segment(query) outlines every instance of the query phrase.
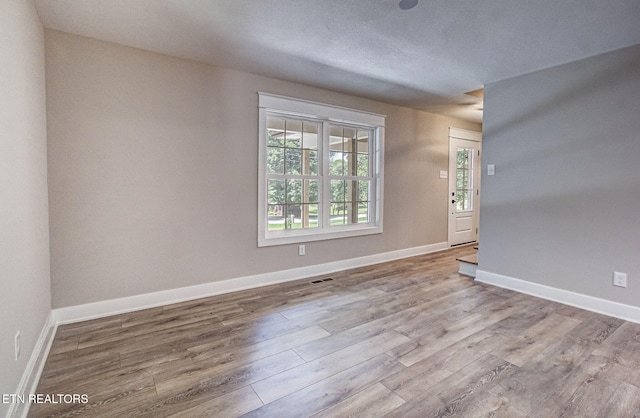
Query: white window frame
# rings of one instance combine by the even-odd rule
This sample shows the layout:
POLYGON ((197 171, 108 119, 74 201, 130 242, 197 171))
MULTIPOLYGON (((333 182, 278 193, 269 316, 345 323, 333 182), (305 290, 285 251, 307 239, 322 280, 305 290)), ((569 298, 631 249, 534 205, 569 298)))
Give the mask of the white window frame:
POLYGON ((308 242, 383 233, 383 183, 385 115, 378 114, 259 92, 259 151, 258 174, 258 247, 308 242), (319 142, 319 165, 320 175, 319 194, 320 198, 319 207, 319 224, 318 228, 292 229, 280 231, 268 231, 267 188, 267 115, 278 115, 285 117, 308 119, 319 122, 322 127, 322 143, 319 142), (368 223, 358 223, 336 226, 329 226, 330 180, 328 167, 329 139, 329 124, 341 124, 371 129, 373 133, 370 165, 373 176, 371 204, 368 223))

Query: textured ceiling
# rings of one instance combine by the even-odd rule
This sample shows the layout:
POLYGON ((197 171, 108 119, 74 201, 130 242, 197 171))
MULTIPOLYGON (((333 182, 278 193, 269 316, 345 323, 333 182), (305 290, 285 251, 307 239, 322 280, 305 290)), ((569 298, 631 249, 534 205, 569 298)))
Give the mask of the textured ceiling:
POLYGON ((421 0, 413 10, 400 10, 397 0, 35 0, 36 6, 45 27, 152 51, 348 93, 438 113, 454 115, 475 121, 481 121, 480 99, 463 93, 481 88, 484 84, 640 43, 640 0, 421 0))

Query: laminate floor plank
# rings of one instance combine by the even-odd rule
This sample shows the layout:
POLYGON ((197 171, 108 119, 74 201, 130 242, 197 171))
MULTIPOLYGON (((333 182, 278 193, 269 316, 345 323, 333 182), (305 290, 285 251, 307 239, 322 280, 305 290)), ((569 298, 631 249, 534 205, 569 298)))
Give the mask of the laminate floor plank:
POLYGON ((640 324, 634 324, 626 322, 613 332, 594 352, 594 354, 599 354, 615 360, 622 365, 633 369, 640 370, 640 324))
POLYGON ((240 416, 260 407, 264 405, 259 398, 250 387, 245 387, 187 409, 168 416, 172 418, 202 418, 220 416, 240 416))
POLYGON ((296 307, 287 309, 280 312, 284 317, 290 320, 298 318, 318 312, 330 310, 335 307, 337 307, 354 302, 366 300, 366 296, 359 293, 354 293, 329 297, 310 303, 302 304, 296 307))
POLYGON ((312 416, 315 418, 356 417, 367 417, 382 416, 405 403, 403 399, 391 391, 380 383, 376 383, 318 413, 312 416))
POLYGON ((372 384, 379 381, 382 377, 395 372, 404 367, 395 360, 384 354, 382 354, 340 372, 267 404, 245 415, 247 417, 273 417, 282 418, 291 417, 310 416, 344 400, 357 393, 372 384))
POLYGON ((517 405, 520 410, 532 416, 548 408, 551 411, 560 407, 571 395, 577 388, 578 382, 572 378, 572 373, 580 367, 590 356, 590 348, 589 344, 578 342, 571 338, 567 337, 544 350, 534 358, 490 390, 494 394, 513 405, 517 405))
POLYGON ((491 325, 489 329, 499 334, 509 338, 514 339, 520 335, 525 330, 546 318, 557 310, 558 304, 544 300, 534 299, 529 299, 530 305, 529 309, 525 309, 515 313, 491 325))
POLYGON ((57 330, 56 339, 63 339, 72 336, 78 336, 86 334, 95 334, 100 332, 103 330, 117 329, 121 328, 122 324, 121 316, 117 315, 112 317, 89 320, 77 323, 60 325, 57 330))
POLYGON ((40 394, 87 394, 88 403, 31 404, 28 417, 264 417, 381 417, 565 417, 640 417, 640 325, 479 283, 459 274, 457 258, 474 255, 476 250, 469 246, 259 288, 161 306, 58 327, 36 391, 40 394))
POLYGON ((231 391, 233 386, 242 387, 274 375, 278 375, 305 362, 292 350, 287 350, 266 358, 255 361, 248 359, 240 366, 232 368, 224 373, 219 373, 218 364, 211 365, 204 363, 194 363, 194 369, 186 373, 175 374, 171 372, 154 376, 155 385, 159 396, 165 396, 190 390, 195 387, 208 389, 214 387, 223 391, 231 391))
POLYGON ((482 313, 476 313, 465 316, 458 320, 448 324, 446 317, 433 322, 433 326, 426 333, 414 338, 408 343, 393 350, 393 355, 397 357, 401 363, 406 366, 410 366, 451 345, 457 341, 465 338, 508 316, 509 312, 503 311, 491 318, 486 318, 482 313))
POLYGON ((390 412, 387 416, 394 417, 422 417, 465 416, 464 412, 475 396, 491 388, 501 380, 517 369, 517 367, 505 361, 490 354, 486 354, 451 375, 437 384, 425 389, 419 396, 408 400, 406 403, 390 412))
MULTIPOLYGON (((446 289, 447 291, 440 293, 436 291, 430 294, 425 292, 417 295, 411 293, 411 297, 406 300, 400 300, 396 297, 397 303, 392 303, 381 306, 377 304, 372 304, 366 309, 359 312, 348 312, 348 315, 341 315, 331 321, 323 321, 321 325, 330 332, 338 332, 359 327, 366 323, 372 322, 389 316, 411 312, 418 314, 436 315, 441 310, 455 307, 457 305, 456 294, 465 292, 474 293, 478 291, 476 287, 471 287, 453 291, 446 289)), ((419 323, 423 323, 422 319, 416 319, 419 323)))
MULTIPOLYGON (((187 349, 193 357, 202 356, 207 356, 201 353, 215 353, 238 350, 244 347, 253 345, 270 340, 274 338, 283 337, 291 333, 303 331, 315 326, 313 321, 305 317, 296 319, 272 324, 264 326, 256 325, 249 327, 238 325, 223 328, 217 333, 213 333, 211 337, 203 338, 199 341, 195 339, 190 339, 187 343, 182 345, 182 349, 187 349)), ((326 319, 333 317, 325 315, 326 319)))
POLYGON ((480 393, 470 400, 463 413, 464 414, 457 414, 466 418, 485 418, 489 417, 494 418, 527 418, 531 416, 513 407, 503 400, 487 391, 485 391, 480 393))
POLYGON ((623 382, 614 390, 613 394, 609 399, 602 407, 597 415, 598 418, 622 417, 625 416, 640 417, 640 388, 623 382))
POLYGON ((168 416, 195 407, 218 397, 248 386, 255 382, 280 373, 304 362, 293 351, 289 350, 268 358, 259 360, 248 365, 218 373, 215 367, 202 369, 179 375, 154 376, 158 400, 136 409, 135 416, 142 417, 168 416))
POLYGON ((375 336, 321 358, 308 362, 284 372, 258 382, 252 385, 257 394, 265 404, 286 396, 298 390, 323 380, 346 369, 353 367, 369 359, 377 356, 405 342, 408 338, 392 331, 385 331, 375 336))
POLYGON ((376 336, 382 333, 386 329, 382 326, 364 326, 337 333, 331 334, 324 338, 303 344, 295 348, 296 353, 302 357, 305 361, 309 362, 328 355, 376 336))
POLYGON ((250 358, 255 360, 271 356, 288 349, 295 348, 304 344, 313 344, 313 342, 330 335, 328 332, 319 326, 314 326, 286 334, 251 345, 245 346, 231 350, 214 350, 200 351, 198 345, 192 349, 199 354, 194 354, 190 348, 189 350, 192 354, 192 358, 194 362, 201 362, 210 359, 220 363, 229 363, 236 359, 250 358))
POLYGON ((49 353, 51 355, 60 354, 68 352, 77 350, 79 342, 79 336, 73 336, 69 337, 63 338, 58 338, 54 340, 51 346, 49 353))
POLYGON ((406 400, 418 398, 428 389, 438 384, 442 381, 483 356, 492 352, 505 343, 506 339, 499 335, 484 330, 457 342, 391 376, 384 379, 382 383, 406 400))
POLYGON ((592 417, 596 416, 601 407, 606 404, 616 391, 621 383, 614 378, 620 369, 616 369, 616 361, 602 356, 590 355, 587 359, 579 363, 564 379, 565 384, 554 392, 551 398, 557 401, 562 407, 560 416, 579 416, 592 417))
POLYGON ((557 339, 563 336, 577 326, 580 322, 578 319, 566 317, 553 313, 530 328, 524 333, 500 350, 499 356, 515 365, 521 366, 528 360, 534 357, 557 339))
MULTIPOLYGON (((477 410, 479 398, 483 398, 486 390, 490 389, 492 386, 514 371, 514 366, 507 362, 502 362, 494 365, 490 370, 485 363, 485 373, 476 379, 465 378, 466 387, 460 390, 457 396, 452 399, 449 395, 440 397, 443 399, 447 399, 444 406, 429 416, 436 417, 441 417, 455 415, 466 417, 472 415, 477 410)), ((491 361, 487 364, 491 365, 491 361)))
POLYGON ((263 312, 247 312, 242 315, 238 315, 222 320, 221 321, 224 326, 229 326, 241 324, 249 326, 265 326, 287 321, 287 319, 278 312, 265 313, 263 312))

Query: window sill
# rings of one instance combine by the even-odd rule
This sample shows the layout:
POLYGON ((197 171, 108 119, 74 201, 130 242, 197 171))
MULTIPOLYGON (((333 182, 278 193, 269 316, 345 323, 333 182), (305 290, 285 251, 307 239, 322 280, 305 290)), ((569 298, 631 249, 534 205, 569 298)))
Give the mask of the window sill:
POLYGON ((258 239, 258 247, 262 247, 318 241, 368 235, 379 234, 383 232, 382 226, 375 226, 365 225, 363 226, 345 228, 335 227, 330 230, 320 231, 301 230, 300 232, 293 233, 289 232, 280 234, 276 233, 271 233, 268 237, 260 236, 258 239))

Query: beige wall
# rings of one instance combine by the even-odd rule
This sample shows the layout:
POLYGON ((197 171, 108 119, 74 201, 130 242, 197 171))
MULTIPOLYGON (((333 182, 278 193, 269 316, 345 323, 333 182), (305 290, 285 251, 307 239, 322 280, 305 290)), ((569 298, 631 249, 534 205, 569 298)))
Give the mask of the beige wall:
POLYGON ((49 30, 46 34, 52 286, 53 307, 57 308, 368 255, 447 241, 447 181, 438 178, 439 170, 447 168, 448 126, 480 130, 479 126, 439 116, 305 86, 165 56, 49 30), (308 243, 306 257, 297 257, 297 245, 257 248, 257 213, 258 91, 272 93, 386 114, 384 234, 372 236, 308 243))
MULTIPOLYGON (((25 0, 3 0, 0 4, 0 285, 0 393, 9 394, 14 393, 50 310, 49 254, 47 198, 46 126, 44 73, 45 59, 43 30, 31 1, 25 0), (14 362, 14 335, 21 330, 21 358, 14 362)), ((9 405, 0 403, 0 416, 6 416, 9 405)))

